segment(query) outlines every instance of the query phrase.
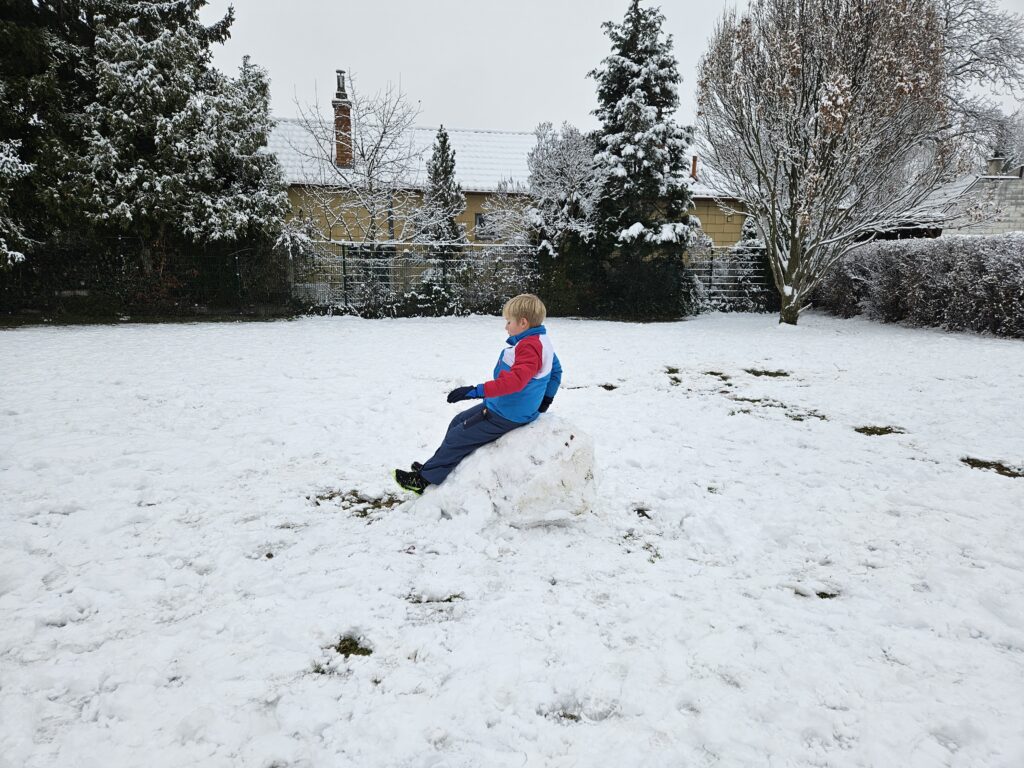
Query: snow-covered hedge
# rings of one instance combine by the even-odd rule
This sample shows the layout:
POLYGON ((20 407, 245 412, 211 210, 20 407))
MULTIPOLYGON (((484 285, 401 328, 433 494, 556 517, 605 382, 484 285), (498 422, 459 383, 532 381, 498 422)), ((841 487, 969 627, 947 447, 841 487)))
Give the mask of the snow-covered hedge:
POLYGON ((815 304, 845 317, 861 314, 883 321, 991 333, 995 335, 1024 338, 1024 232, 992 236, 946 236, 934 239, 914 239, 878 242, 856 249, 831 271, 817 290, 815 304))

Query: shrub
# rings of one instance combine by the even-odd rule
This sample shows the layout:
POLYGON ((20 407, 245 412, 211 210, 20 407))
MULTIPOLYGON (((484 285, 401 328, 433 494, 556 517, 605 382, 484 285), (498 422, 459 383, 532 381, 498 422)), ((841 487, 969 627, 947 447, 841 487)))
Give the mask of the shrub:
POLYGON ((815 293, 815 304, 845 318, 862 313, 874 319, 955 330, 967 330, 1024 339, 1024 236, 1023 232, 989 236, 952 235, 933 239, 909 239, 871 243, 849 253, 822 281, 815 293))

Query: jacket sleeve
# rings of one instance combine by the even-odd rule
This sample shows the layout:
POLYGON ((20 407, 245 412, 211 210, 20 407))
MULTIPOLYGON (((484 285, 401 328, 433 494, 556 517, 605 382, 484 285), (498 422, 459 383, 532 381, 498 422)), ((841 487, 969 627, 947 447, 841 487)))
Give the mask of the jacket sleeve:
POLYGON ((553 399, 560 386, 562 370, 558 357, 555 354, 553 357, 552 368, 548 384, 546 389, 545 396, 553 399))
POLYGON ((518 343, 515 348, 515 362, 510 370, 502 371, 496 379, 483 383, 483 389, 485 397, 490 398, 500 397, 521 391, 540 369, 542 362, 540 344, 531 337, 518 343))

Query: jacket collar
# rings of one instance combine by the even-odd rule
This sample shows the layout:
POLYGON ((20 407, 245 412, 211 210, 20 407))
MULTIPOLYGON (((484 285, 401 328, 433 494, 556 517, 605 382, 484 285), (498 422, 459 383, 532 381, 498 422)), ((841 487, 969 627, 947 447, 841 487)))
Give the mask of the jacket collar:
POLYGON ((530 336, 546 334, 545 326, 541 325, 536 327, 527 329, 527 330, 515 336, 508 337, 507 342, 509 345, 514 346, 520 341, 530 336))

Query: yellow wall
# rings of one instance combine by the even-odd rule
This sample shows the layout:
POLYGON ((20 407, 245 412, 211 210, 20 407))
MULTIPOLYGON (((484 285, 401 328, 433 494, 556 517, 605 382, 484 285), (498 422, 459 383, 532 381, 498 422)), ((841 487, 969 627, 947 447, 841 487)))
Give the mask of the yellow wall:
MULTIPOLYGON (((739 241, 745 216, 741 214, 729 214, 722 210, 713 198, 699 198, 694 201, 695 206, 692 211, 701 221, 703 230, 710 236, 716 246, 730 246, 739 241)), ((742 208, 737 204, 736 208, 742 208)))
MULTIPOLYGON (((305 188, 291 185, 287 190, 290 206, 289 218, 297 216, 312 217, 316 225, 328 239, 346 240, 344 226, 336 225, 329 233, 327 220, 322 209, 322 203, 305 188)), ((465 210, 455 221, 463 225, 470 241, 476 241, 474 224, 476 214, 483 213, 483 206, 488 197, 488 193, 470 192, 465 194, 467 206, 465 210)), ((368 226, 368 216, 363 216, 360 221, 356 221, 356 213, 345 213, 353 229, 365 231, 368 226)), ((382 216, 377 223, 380 239, 387 239, 387 221, 382 216)), ((400 241, 403 235, 400 223, 396 228, 396 239, 400 241)), ((420 199, 415 194, 410 202, 415 203, 420 199)))
MULTIPOLYGON (((726 214, 712 198, 698 198, 692 211, 701 221, 703 229, 712 239, 715 246, 731 246, 739 240, 742 226, 745 217, 741 214, 726 214)), ((287 188, 292 215, 312 216, 317 225, 328 239, 345 240, 345 234, 342 227, 336 225, 330 233, 319 205, 303 187, 294 186, 287 188)), ((474 229, 475 215, 483 212, 483 206, 488 197, 488 193, 470 192, 465 194, 467 205, 466 209, 456 220, 464 226, 470 242, 477 241, 474 229)), ((388 239, 388 231, 386 218, 377 221, 380 240, 388 239)), ((396 231, 396 240, 403 239, 400 225, 396 231)), ((369 224, 364 218, 359 224, 364 228, 369 224)), ((354 219, 355 214, 350 214, 350 220, 354 219)))

